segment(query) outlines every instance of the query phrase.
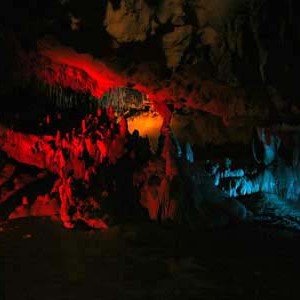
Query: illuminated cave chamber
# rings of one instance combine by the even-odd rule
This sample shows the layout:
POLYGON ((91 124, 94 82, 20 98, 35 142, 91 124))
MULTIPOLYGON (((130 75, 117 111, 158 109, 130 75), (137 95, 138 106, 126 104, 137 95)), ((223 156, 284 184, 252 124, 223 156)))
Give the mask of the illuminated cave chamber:
MULTIPOLYGON (((279 213, 290 212, 299 204, 299 94, 292 71, 298 70, 298 59, 290 55, 294 50, 291 41, 298 39, 292 1, 273 3, 274 1, 244 1, 172 1, 153 1, 117 1, 118 5, 104 0, 101 14, 90 15, 89 10, 100 11, 87 5, 82 11, 78 1, 60 1, 58 12, 50 16, 36 17, 29 27, 23 26, 29 19, 13 18, 18 27, 6 21, 11 31, 21 27, 24 32, 14 34, 17 43, 1 38, 1 47, 9 60, 5 62, 14 71, 1 74, 3 81, 9 83, 3 97, 10 110, 1 107, 1 149, 24 166, 30 165, 53 174, 56 179, 64 176, 62 169, 49 162, 53 151, 57 157, 72 157, 76 175, 84 194, 83 198, 93 207, 93 196, 100 203, 114 203, 128 192, 128 198, 136 200, 138 211, 153 219, 182 221, 217 220, 243 221, 252 215, 264 218, 268 210, 260 209, 261 202, 279 213), (80 140, 79 152, 84 148, 84 155, 67 149, 71 132, 76 144, 80 140), (31 37, 34 22, 43 24, 43 29, 31 37), (97 141, 105 159, 94 155, 97 141), (95 185, 89 186, 88 175, 97 177, 95 185), (110 106, 114 111, 114 117, 109 120, 110 106), (60 145, 61 138, 65 140, 62 152, 60 145), (114 151, 106 151, 110 142, 114 151), (103 116, 97 115, 98 108, 102 109, 103 116)), ((5 187, 1 190, 1 201, 8 203, 11 196, 20 186, 20 180, 14 178, 15 162, 5 165, 7 157, 3 154, 5 187)), ((117 206, 118 214, 127 210, 125 202, 117 206)), ((71 182, 58 183, 63 191, 71 182)), ((15 201, 22 203, 21 190, 15 201)), ((8 31, 3 30, 3 36, 11 36, 8 31)), ((38 171, 33 177, 43 178, 38 171)))
POLYGON ((81 0, 11 0, 3 2, 0 12, 0 299, 65 299, 271 299, 283 299, 298 293, 300 214, 300 94, 298 74, 300 67, 300 35, 299 0, 81 0))
MULTIPOLYGON (((245 129, 248 135, 244 141, 243 133, 237 137, 238 129, 224 126, 222 119, 200 111, 194 111, 186 107, 175 108, 172 103, 156 103, 146 95, 133 88, 123 87, 110 87, 99 97, 92 95, 89 90, 73 89, 67 86, 47 82, 33 77, 26 85, 18 89, 10 96, 14 104, 9 112, 3 113, 1 121, 9 128, 2 137, 2 149, 11 157, 22 163, 44 169, 58 177, 48 177, 42 172, 36 174, 48 188, 41 194, 34 192, 29 201, 31 207, 37 206, 33 212, 24 209, 28 206, 27 191, 22 191, 22 184, 18 195, 9 202, 11 189, 16 190, 18 186, 15 182, 2 197, 2 217, 16 218, 20 215, 59 214, 66 228, 73 228, 75 220, 80 220, 95 228, 104 229, 109 224, 101 207, 111 215, 137 214, 154 220, 184 222, 191 218, 194 223, 202 222, 198 218, 203 211, 211 218, 223 211, 221 219, 214 220, 217 224, 231 220, 246 220, 248 215, 248 207, 247 198, 260 193, 266 195, 263 201, 278 208, 277 212, 280 217, 282 207, 285 215, 291 215, 297 219, 297 212, 288 203, 298 204, 300 194, 299 155, 293 152, 293 161, 281 162, 277 156, 282 137, 279 131, 265 129, 254 131, 252 125, 245 129), (98 125, 88 125, 96 116, 99 108, 108 119, 102 124, 97 118, 98 125), (73 195, 67 193, 77 194, 76 199, 77 215, 67 213, 73 195), (164 109, 171 115, 169 129, 163 127, 166 117, 164 109), (126 119, 127 136, 122 134, 122 117, 126 119), (251 137, 256 137, 256 141, 251 146, 251 137), (232 140, 240 144, 225 144, 232 140), (83 142, 80 154, 75 154, 83 142), (71 179, 75 181, 76 188, 72 187, 71 179), (112 120, 109 116, 111 107, 113 112, 112 120), (12 211, 12 206, 19 204, 16 210, 12 211), (124 191, 129 198, 124 202, 124 191), (82 142, 73 147, 77 139, 82 142), (58 163, 61 154, 63 162, 58 163), (238 153, 242 148, 246 153, 238 153), (95 133, 101 129, 100 136, 95 133), (100 155, 96 153, 99 145, 100 155), (57 207, 52 205, 48 203, 57 203, 57 207), (67 175, 71 169, 73 175, 67 175), (104 141, 110 139, 109 145, 104 141), (72 165, 67 172, 68 164, 72 165), (254 157, 250 157, 252 149, 254 157), (197 211, 196 216, 191 210, 197 211)), ((27 182, 35 181, 32 177, 27 182)))

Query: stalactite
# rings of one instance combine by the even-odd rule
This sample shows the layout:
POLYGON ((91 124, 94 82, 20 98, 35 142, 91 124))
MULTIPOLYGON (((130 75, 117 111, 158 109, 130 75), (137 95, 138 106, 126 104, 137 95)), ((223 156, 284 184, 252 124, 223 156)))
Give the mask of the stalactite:
POLYGON ((62 104, 58 96, 58 89, 56 85, 54 88, 55 93, 54 94, 54 98, 57 100, 59 108, 63 107, 62 106, 62 104))
POLYGON ((63 91, 61 86, 59 86, 59 96, 61 103, 63 100, 63 91))
POLYGON ((48 99, 50 98, 49 91, 49 86, 47 85, 45 85, 45 94, 48 99))
POLYGON ((67 105, 67 101, 65 101, 65 98, 61 97, 60 96, 60 85, 58 88, 58 96, 60 100, 60 101, 63 105, 64 108, 68 108, 67 105))
POLYGON ((61 87, 59 85, 58 87, 58 97, 60 102, 63 103, 64 108, 65 108, 67 104, 66 100, 65 102, 64 100, 60 95, 60 91, 61 87))
POLYGON ((67 105, 67 108, 70 109, 71 109, 72 105, 71 104, 70 97, 65 97, 65 101, 67 105))
MULTIPOLYGON (((109 106, 113 107, 116 113, 123 114, 130 111, 130 109, 137 109, 142 108, 147 101, 147 96, 137 91, 121 87, 109 89, 107 93, 100 98, 95 97, 89 93, 87 87, 85 87, 85 92, 76 92, 73 90, 66 88, 58 84, 47 84, 45 81, 33 78, 29 85, 33 88, 45 104, 46 101, 46 106, 54 110, 58 108, 62 110, 66 110, 80 108, 87 112, 97 110, 98 107, 105 108, 109 106)), ((79 85, 80 81, 78 79, 74 81, 74 85, 79 85)), ((80 90, 84 90, 82 86, 80 90)))
POLYGON ((48 94, 49 100, 50 98, 52 102, 53 101, 52 94, 52 88, 49 84, 48 94))
POLYGON ((57 95, 56 91, 57 92, 56 86, 53 86, 53 93, 52 97, 55 99, 56 99, 57 102, 59 107, 60 107, 60 103, 59 100, 56 95, 57 95))
POLYGON ((65 96, 67 97, 70 104, 70 108, 73 109, 74 105, 72 97, 72 94, 65 96))

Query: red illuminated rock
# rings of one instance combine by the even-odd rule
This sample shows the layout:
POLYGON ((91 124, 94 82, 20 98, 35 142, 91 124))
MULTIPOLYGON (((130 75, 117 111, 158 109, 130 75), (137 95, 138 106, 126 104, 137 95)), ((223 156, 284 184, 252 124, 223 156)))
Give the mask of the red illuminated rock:
POLYGON ((12 177, 15 171, 15 166, 11 164, 5 164, 4 167, 1 168, 0 173, 0 187, 12 177))

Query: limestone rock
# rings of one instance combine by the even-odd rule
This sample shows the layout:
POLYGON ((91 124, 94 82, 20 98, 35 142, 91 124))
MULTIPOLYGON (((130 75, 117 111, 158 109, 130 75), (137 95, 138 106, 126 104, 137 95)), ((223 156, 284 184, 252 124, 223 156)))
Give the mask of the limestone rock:
POLYGON ((134 1, 130 0, 128 1, 122 0, 120 3, 120 7, 115 9, 114 8, 112 3, 108 2, 107 6, 105 19, 104 23, 106 27, 106 31, 119 43, 140 42, 145 41, 150 31, 151 27, 151 17, 152 11, 144 1, 145 0, 134 1))
POLYGON ((163 0, 157 12, 157 17, 160 23, 163 24, 168 23, 166 22, 171 21, 172 24, 177 26, 181 26, 185 24, 185 19, 184 21, 186 14, 184 8, 186 1, 184 0, 163 0))
POLYGON ((163 46, 165 53, 167 61, 167 66, 170 68, 176 68, 180 63, 185 53, 185 52, 189 46, 191 41, 192 33, 193 29, 191 25, 185 25, 187 26, 183 26, 175 27, 173 32, 168 33, 163 36, 163 46))
POLYGON ((3 166, 3 168, 2 169, 0 165, 0 187, 11 178, 15 171, 16 167, 16 166, 13 165, 8 163, 3 166))

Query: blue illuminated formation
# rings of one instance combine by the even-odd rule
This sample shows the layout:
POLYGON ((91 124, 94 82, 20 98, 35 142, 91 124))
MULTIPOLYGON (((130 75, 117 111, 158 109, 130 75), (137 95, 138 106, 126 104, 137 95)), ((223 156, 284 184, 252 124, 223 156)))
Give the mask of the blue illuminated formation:
POLYGON ((185 146, 186 160, 190 162, 191 163, 195 162, 194 161, 194 156, 190 143, 186 143, 185 146))

